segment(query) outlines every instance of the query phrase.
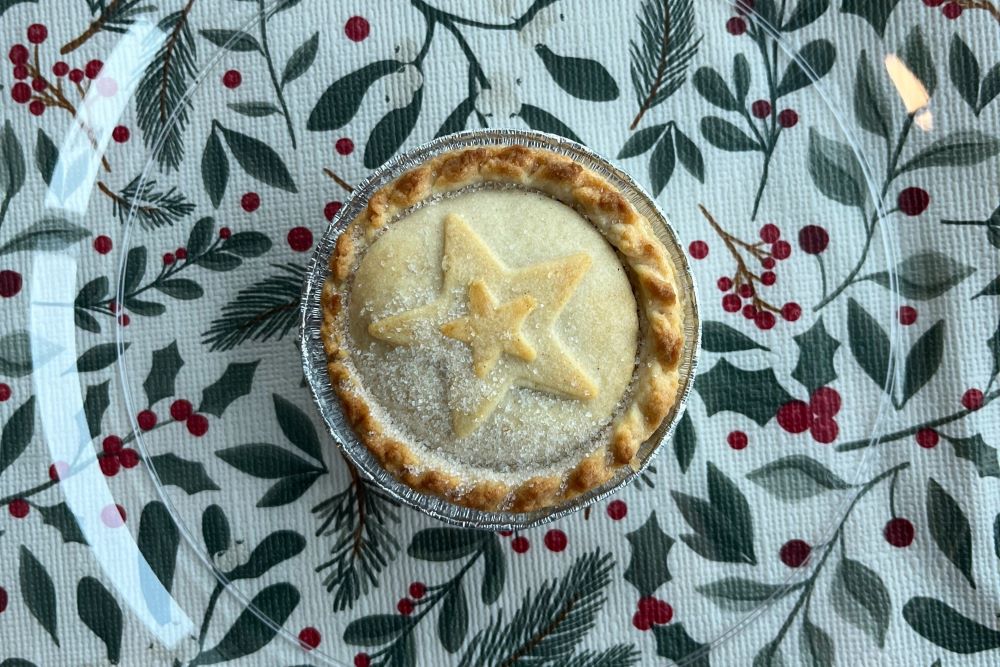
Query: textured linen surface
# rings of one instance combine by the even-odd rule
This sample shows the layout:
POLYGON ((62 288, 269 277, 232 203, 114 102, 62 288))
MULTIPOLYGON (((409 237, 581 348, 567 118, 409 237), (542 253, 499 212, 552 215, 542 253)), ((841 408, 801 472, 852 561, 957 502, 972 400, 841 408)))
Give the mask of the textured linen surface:
POLYGON ((2 114, 0 184, 0 665, 346 664, 757 665, 986 665, 1000 662, 1000 496, 998 486, 1000 323, 1000 11, 991 0, 792 0, 755 3, 818 82, 776 45, 761 23, 723 2, 550 0, 325 2, 0 0, 2 114), (311 250, 353 185, 391 155, 448 132, 485 126, 531 128, 570 136, 613 159, 656 196, 689 251, 705 330, 698 376, 683 422, 645 477, 603 503, 554 524, 509 535, 456 530, 379 497, 337 454, 303 384, 295 331, 301 279, 311 250), (245 610, 250 599, 276 626, 245 610), (234 582, 225 592, 209 568, 234 582))

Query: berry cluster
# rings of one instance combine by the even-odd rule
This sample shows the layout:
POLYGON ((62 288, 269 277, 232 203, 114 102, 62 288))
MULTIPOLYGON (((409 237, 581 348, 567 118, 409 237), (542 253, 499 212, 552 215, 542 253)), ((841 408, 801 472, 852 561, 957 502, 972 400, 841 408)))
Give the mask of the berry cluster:
POLYGON ((776 417, 778 424, 787 432, 797 434, 808 430, 815 441, 824 444, 832 443, 838 437, 839 427, 834 417, 841 409, 841 398, 838 392, 830 387, 821 387, 812 394, 809 403, 799 400, 790 401, 779 408, 776 417))
MULTIPOLYGON (((50 69, 54 81, 42 70, 38 46, 48 38, 48 30, 44 24, 32 24, 27 29, 27 41, 33 45, 33 50, 23 44, 14 44, 9 51, 8 58, 13 67, 12 76, 17 81, 10 89, 12 99, 19 104, 27 104, 29 112, 38 117, 49 107, 63 108, 75 116, 75 107, 65 95, 64 79, 68 80, 77 91, 80 98, 85 97, 91 81, 96 81, 98 94, 110 97, 117 92, 117 82, 107 77, 99 77, 103 66, 102 61, 94 59, 86 63, 82 68, 72 67, 64 61, 56 61, 50 69)), ((118 141, 128 139, 119 132, 118 141)))
POLYGON ((184 399, 178 399, 173 402, 170 407, 170 416, 176 421, 186 423, 187 430, 196 437, 200 437, 206 434, 209 426, 207 418, 203 415, 195 412, 191 403, 184 399))
POLYGON ((415 581, 410 584, 408 588, 409 597, 405 597, 399 600, 397 604, 397 611, 404 616, 410 616, 419 602, 427 593, 427 588, 425 584, 419 581, 415 581))
MULTIPOLYGON (((771 104, 768 100, 762 99, 758 99, 751 104, 750 111, 754 117, 762 120, 771 116, 773 109, 771 104)), ((789 107, 780 111, 777 115, 777 121, 780 127, 787 129, 794 127, 798 122, 799 118, 797 112, 789 107)))
POLYGON ((673 610, 671 606, 663 600, 650 596, 646 596, 639 599, 637 606, 637 610, 634 614, 632 620, 633 626, 642 631, 647 631, 654 625, 661 625, 669 623, 673 616, 673 610))
POLYGON ((947 19, 952 20, 957 19, 963 12, 963 6, 959 2, 942 0, 923 0, 924 4, 929 7, 935 8, 943 5, 942 13, 947 19))
POLYGON ((115 435, 109 435, 102 442, 103 453, 99 456, 99 465, 103 474, 108 477, 116 476, 122 467, 128 469, 135 467, 140 461, 138 453, 135 449, 125 447, 122 439, 115 435))
POLYGON ((773 286, 777 281, 776 267, 778 262, 787 259, 793 250, 789 242, 781 238, 780 228, 770 222, 759 229, 760 241, 750 244, 724 231, 710 218, 713 225, 738 263, 734 277, 723 276, 718 279, 717 286, 723 292, 722 307, 725 312, 740 313, 746 318, 752 320, 759 329, 766 330, 775 327, 777 314, 787 321, 794 322, 801 316, 801 307, 792 301, 779 308, 760 297, 760 288, 773 286), (764 269, 758 274, 749 268, 738 248, 745 250, 764 269))

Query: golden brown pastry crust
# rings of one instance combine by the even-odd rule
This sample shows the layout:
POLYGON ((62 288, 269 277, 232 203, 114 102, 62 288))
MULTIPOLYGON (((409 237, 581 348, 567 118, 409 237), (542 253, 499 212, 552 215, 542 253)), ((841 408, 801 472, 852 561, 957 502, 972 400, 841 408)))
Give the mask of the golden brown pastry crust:
POLYGON ((331 272, 322 292, 324 316, 321 329, 331 381, 342 402, 347 421, 385 469, 413 489, 438 496, 465 507, 490 511, 527 512, 555 504, 606 483, 619 467, 631 464, 641 444, 657 429, 676 400, 680 357, 683 344, 682 309, 670 258, 648 222, 613 185, 568 158, 546 150, 517 146, 484 146, 448 152, 424 162, 374 193, 366 209, 341 233, 330 261, 331 272), (374 417, 359 390, 360 382, 348 362, 351 351, 344 346, 345 325, 341 321, 350 276, 366 249, 374 242, 380 231, 407 209, 438 193, 457 190, 481 182, 515 184, 538 190, 577 210, 617 249, 631 273, 637 301, 644 314, 638 368, 629 402, 614 420, 608 442, 587 455, 563 476, 536 476, 514 487, 495 479, 467 480, 443 471, 422 467, 418 455, 405 443, 391 437, 374 417))

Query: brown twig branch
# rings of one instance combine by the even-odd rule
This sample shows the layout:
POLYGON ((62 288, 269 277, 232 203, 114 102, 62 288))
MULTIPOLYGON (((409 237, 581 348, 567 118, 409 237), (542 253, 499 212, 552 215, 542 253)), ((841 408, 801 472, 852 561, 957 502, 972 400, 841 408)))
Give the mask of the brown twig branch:
POLYGON ((703 204, 699 204, 700 211, 721 239, 736 262, 737 267, 733 280, 734 288, 738 290, 741 285, 749 285, 752 291, 752 305, 759 310, 768 310, 774 313, 780 313, 781 309, 760 298, 755 283, 761 281, 761 276, 750 270, 739 248, 743 248, 755 259, 759 261, 772 257, 771 253, 764 250, 761 242, 750 244, 724 230, 703 204))
POLYGON ((113 0, 110 4, 81 34, 61 47, 60 54, 65 55, 77 49, 102 30, 109 16, 112 15, 121 0, 113 0))
POLYGON ((348 192, 352 192, 354 188, 347 182, 340 177, 330 169, 324 167, 322 171, 338 185, 348 192))

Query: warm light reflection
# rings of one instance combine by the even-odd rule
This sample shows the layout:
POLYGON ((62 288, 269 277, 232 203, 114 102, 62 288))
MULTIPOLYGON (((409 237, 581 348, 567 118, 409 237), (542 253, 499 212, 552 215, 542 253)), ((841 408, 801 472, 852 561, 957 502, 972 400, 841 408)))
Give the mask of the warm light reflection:
POLYGON ((914 115, 914 123, 923 130, 930 131, 933 126, 933 117, 928 105, 930 100, 930 96, 925 86, 896 54, 888 54, 885 59, 885 66, 888 74, 905 106, 907 113, 914 115))

